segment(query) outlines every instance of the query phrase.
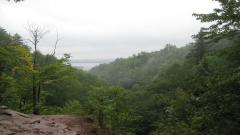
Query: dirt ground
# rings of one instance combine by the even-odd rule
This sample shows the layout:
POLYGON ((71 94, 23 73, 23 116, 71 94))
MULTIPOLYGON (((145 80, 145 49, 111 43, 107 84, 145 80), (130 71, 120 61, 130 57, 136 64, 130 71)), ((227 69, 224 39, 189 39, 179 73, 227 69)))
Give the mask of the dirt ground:
POLYGON ((4 110, 4 112, 0 112, 0 135, 95 135, 90 122, 82 117, 81 116, 63 115, 43 115, 37 116, 31 115, 33 116, 23 114, 10 110, 4 110))

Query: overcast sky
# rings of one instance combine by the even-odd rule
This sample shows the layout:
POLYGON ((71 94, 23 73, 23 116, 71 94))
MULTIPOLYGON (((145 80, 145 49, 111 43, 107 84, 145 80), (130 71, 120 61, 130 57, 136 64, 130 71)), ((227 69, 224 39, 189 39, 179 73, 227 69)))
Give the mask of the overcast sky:
POLYGON ((18 33, 27 39, 28 35, 24 27, 26 27, 28 22, 37 24, 48 28, 50 31, 44 38, 39 46, 40 50, 45 53, 50 52, 53 48, 56 36, 56 31, 58 31, 61 38, 57 50, 57 56, 61 56, 65 53, 69 53, 72 55, 72 59, 104 59, 122 57, 126 57, 142 51, 155 51, 164 47, 166 43, 174 44, 178 46, 183 46, 192 41, 191 36, 199 31, 200 27, 206 26, 195 19, 191 14, 195 12, 200 13, 209 13, 217 4, 211 0, 26 0, 20 3, 6 2, 6 0, 0 0, 0 26, 4 28, 12 34, 18 33))

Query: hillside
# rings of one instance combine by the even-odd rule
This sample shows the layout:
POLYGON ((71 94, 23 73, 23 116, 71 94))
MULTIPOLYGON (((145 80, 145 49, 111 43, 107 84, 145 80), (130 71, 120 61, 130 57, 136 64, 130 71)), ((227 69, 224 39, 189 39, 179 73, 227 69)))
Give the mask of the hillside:
POLYGON ((170 65, 175 64, 175 63, 180 64, 184 62, 185 58, 189 51, 190 46, 180 47, 182 48, 177 48, 176 46, 170 45, 165 45, 167 46, 163 49, 159 51, 149 53, 143 52, 136 55, 134 55, 128 58, 121 58, 114 61, 109 64, 102 64, 98 66, 97 66, 90 70, 90 73, 95 75, 104 80, 114 85, 122 86, 122 87, 130 89, 132 88, 136 88, 145 84, 147 84, 152 81, 159 75, 162 70, 170 65))

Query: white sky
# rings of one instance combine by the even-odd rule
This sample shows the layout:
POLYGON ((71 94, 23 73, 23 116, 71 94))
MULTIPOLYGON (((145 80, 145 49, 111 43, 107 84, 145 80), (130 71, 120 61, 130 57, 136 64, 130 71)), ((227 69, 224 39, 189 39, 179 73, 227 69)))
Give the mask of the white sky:
POLYGON ((0 0, 0 26, 4 28, 12 34, 18 33, 27 39, 28 35, 24 27, 26 27, 28 22, 34 23, 48 28, 51 32, 46 35, 39 46, 40 50, 45 53, 50 52, 53 48, 56 36, 56 29, 59 33, 59 35, 62 39, 59 43, 57 50, 57 56, 61 56, 65 53, 69 53, 73 56, 72 59, 104 59, 122 57, 126 57, 142 51, 155 51, 164 47, 166 43, 174 44, 178 46, 182 46, 192 41, 191 36, 199 31, 200 27, 205 26, 191 16, 193 12, 202 13, 209 13, 218 4, 209 0, 26 0, 20 3, 6 2, 6 0, 0 0))

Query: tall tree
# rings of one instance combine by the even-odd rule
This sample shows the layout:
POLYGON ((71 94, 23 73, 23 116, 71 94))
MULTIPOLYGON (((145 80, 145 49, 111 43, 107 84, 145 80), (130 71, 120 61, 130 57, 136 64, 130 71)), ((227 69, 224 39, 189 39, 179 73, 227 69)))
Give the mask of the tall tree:
POLYGON ((204 37, 204 34, 202 29, 197 35, 193 36, 193 37, 196 41, 197 42, 193 43, 192 49, 186 57, 191 61, 195 63, 196 64, 200 64, 206 53, 206 49, 203 37, 204 37))
POLYGON ((220 3, 220 8, 215 8, 213 12, 212 13, 204 14, 200 14, 194 13, 193 16, 194 16, 199 20, 204 23, 213 23, 210 27, 206 28, 205 29, 207 38, 211 38, 218 39, 222 37, 223 36, 228 36, 234 34, 240 30, 240 0, 213 0, 220 3))
POLYGON ((27 30, 29 33, 30 37, 29 41, 33 44, 34 48, 33 65, 33 70, 34 72, 32 77, 33 81, 32 87, 33 97, 33 113, 35 114, 39 114, 39 110, 40 106, 39 103, 40 93, 40 86, 41 85, 37 84, 37 74, 38 70, 37 65, 37 48, 41 39, 42 39, 44 35, 48 32, 45 28, 38 26, 34 24, 28 24, 28 26, 27 30), (37 87, 38 85, 39 87, 37 87))

